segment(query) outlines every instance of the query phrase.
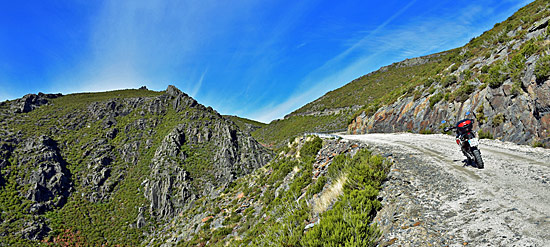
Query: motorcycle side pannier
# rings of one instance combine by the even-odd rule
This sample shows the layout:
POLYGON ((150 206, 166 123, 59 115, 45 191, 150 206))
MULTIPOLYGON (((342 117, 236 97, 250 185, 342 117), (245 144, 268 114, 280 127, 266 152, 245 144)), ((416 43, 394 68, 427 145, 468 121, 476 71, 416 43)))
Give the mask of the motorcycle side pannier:
POLYGON ((464 119, 457 123, 457 129, 460 134, 463 134, 472 131, 473 125, 473 120, 471 119, 464 119))

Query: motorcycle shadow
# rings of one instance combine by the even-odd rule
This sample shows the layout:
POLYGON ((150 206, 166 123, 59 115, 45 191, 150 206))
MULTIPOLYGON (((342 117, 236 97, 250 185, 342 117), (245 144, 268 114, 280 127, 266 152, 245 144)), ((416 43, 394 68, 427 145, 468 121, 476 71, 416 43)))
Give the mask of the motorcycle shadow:
POLYGON ((477 164, 475 162, 471 161, 467 160, 469 159, 464 159, 463 161, 462 159, 463 167, 466 167, 470 166, 474 168, 477 168, 477 164))

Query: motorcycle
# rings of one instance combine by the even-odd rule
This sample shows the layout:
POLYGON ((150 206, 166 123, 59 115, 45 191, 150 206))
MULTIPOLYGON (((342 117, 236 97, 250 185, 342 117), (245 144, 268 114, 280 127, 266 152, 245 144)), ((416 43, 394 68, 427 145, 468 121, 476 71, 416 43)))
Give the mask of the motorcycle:
MULTIPOLYGON (((455 127, 448 127, 444 128, 444 132, 447 132, 451 130, 456 130, 456 143, 460 146, 461 150, 467 159, 467 164, 472 164, 480 169, 484 169, 484 164, 479 148, 479 141, 477 137, 477 133, 472 130, 474 119, 463 119, 457 123, 455 127)), ((469 115, 468 111, 465 115, 469 115)), ((442 123, 446 123, 445 119, 442 123)))

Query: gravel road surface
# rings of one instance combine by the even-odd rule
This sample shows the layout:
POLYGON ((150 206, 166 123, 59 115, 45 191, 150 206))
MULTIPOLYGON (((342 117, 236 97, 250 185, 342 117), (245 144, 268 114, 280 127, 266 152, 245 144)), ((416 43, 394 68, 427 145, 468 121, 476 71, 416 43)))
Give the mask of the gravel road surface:
POLYGON ((393 134, 341 135, 345 139, 362 141, 395 162, 380 195, 384 207, 375 219, 383 231, 381 246, 550 246, 550 150, 501 142, 497 140, 481 140, 480 148, 486 167, 481 169, 465 165, 465 159, 452 136, 440 134, 424 135, 405 133, 393 134))

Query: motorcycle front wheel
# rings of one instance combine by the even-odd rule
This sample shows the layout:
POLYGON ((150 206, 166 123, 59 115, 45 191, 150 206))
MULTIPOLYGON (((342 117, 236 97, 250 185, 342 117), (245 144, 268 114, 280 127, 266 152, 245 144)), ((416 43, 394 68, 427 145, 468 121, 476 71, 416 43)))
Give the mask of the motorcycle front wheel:
POLYGON ((481 154, 479 150, 480 149, 474 149, 473 152, 477 166, 479 169, 483 169, 484 167, 484 163, 482 159, 481 154))

